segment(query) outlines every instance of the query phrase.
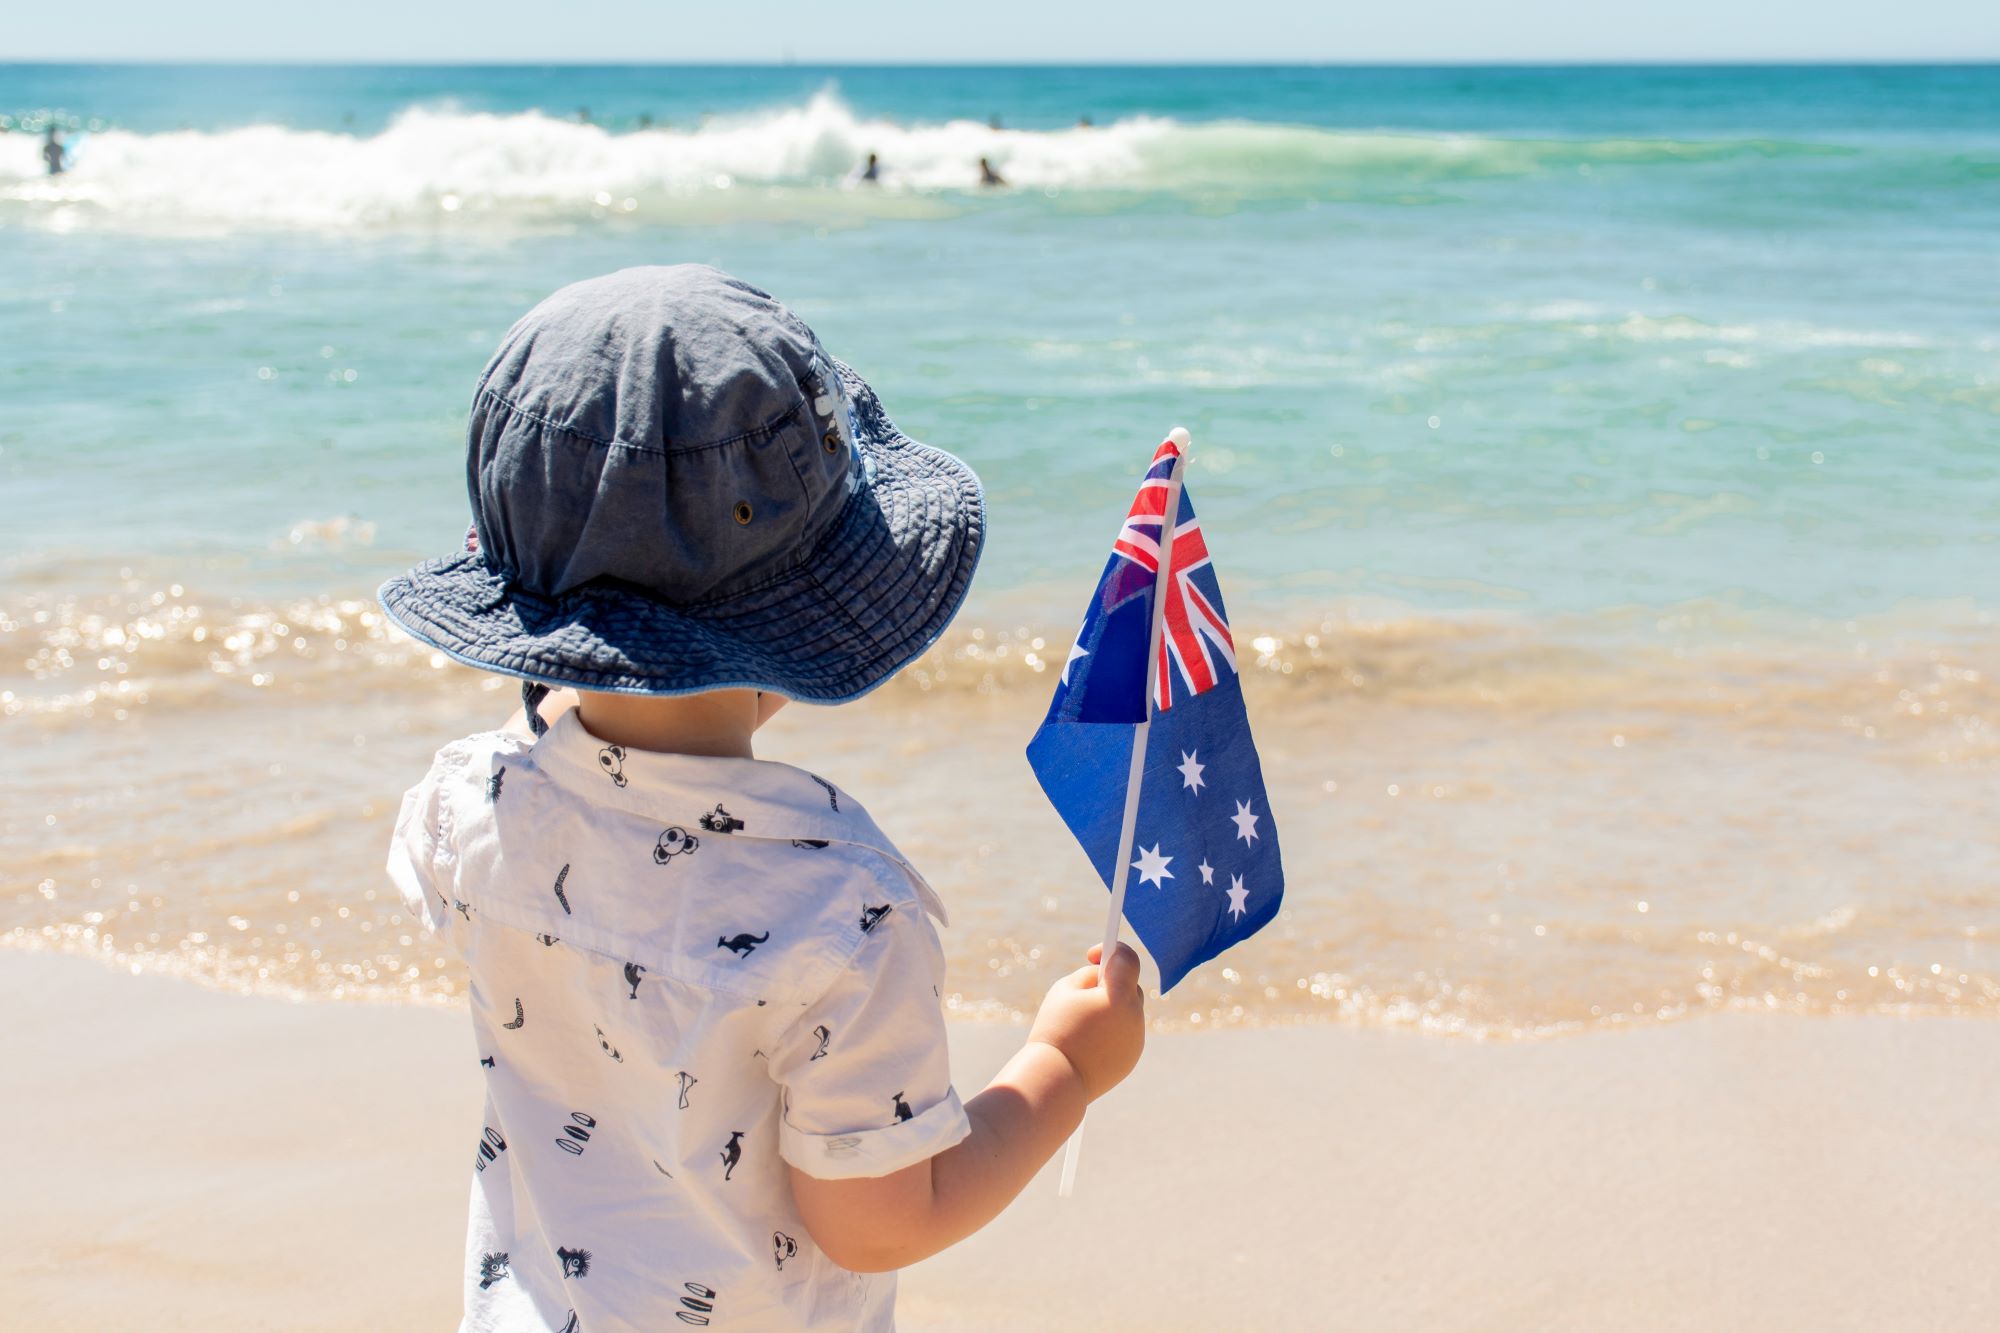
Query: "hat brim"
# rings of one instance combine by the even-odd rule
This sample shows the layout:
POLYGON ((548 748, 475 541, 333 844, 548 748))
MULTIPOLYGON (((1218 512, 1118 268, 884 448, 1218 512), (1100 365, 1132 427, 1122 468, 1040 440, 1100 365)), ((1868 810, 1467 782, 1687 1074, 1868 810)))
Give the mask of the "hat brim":
POLYGON ((551 598, 515 587, 473 551, 426 562, 383 585, 377 595, 388 617, 414 637, 467 666, 527 680, 615 694, 678 695, 728 688, 753 688, 805 702, 836 703, 856 699, 883 683, 937 640, 964 602, 984 545, 984 491, 972 470, 954 456, 904 436, 887 417, 871 388, 845 364, 835 362, 852 406, 864 482, 851 491, 838 518, 797 565, 753 588, 691 604, 673 605, 625 584, 603 579, 551 598))

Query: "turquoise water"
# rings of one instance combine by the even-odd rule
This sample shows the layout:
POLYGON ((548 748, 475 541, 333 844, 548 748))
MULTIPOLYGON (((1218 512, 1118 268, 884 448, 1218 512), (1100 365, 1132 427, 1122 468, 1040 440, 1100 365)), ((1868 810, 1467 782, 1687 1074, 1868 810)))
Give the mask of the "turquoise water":
POLYGON ((1002 504, 988 585, 1031 586, 1087 566, 1137 457, 1174 421, 1195 429, 1203 500, 1236 579, 1260 591, 1573 609, 1722 597, 1834 615, 1990 590, 2000 479, 1993 448, 2000 218, 2000 70, 1964 69, 1052 71, 107 69, 0 66, 0 105, 25 124, 47 107, 117 127, 82 136, 75 172, 52 186, 33 174, 31 135, 0 139, 0 221, 9 253, 0 310, 8 420, 0 429, 0 476, 15 499, 0 554, 17 561, 115 544, 121 552, 260 553, 297 522, 349 515, 376 525, 380 563, 435 548, 458 525, 457 428, 472 378, 506 324, 554 285, 626 264, 702 258, 752 277, 797 306, 878 388, 907 429, 972 459, 1002 504), (840 172, 879 145, 894 189, 838 190, 840 172), (990 154, 1020 189, 982 196, 967 185, 976 156, 990 154), (611 130, 552 122, 585 103, 611 130), (634 133, 643 112, 671 128, 634 133))
MULTIPOLYGON (((1193 487, 1244 638, 1257 637, 1268 764, 1301 880, 1267 1005, 1513 1029, 1728 1002, 1823 1009, 1923 999, 1947 1008, 2000 1004, 1990 950, 2000 919, 1990 827, 2000 575, 2000 67, 1492 69, 1 68, 0 222, 0 725, 35 738, 36 761, 0 824, 9 928, 74 943, 106 912, 158 916, 140 952, 235 976, 202 945, 220 917, 319 921, 373 874, 375 825, 282 782, 216 785, 259 828, 308 820, 274 865, 257 833, 218 835, 232 880, 140 911, 187 806, 100 795, 99 755, 173 772, 188 727, 263 774, 256 738, 282 730, 385 800, 421 766, 424 726, 475 720, 462 676, 430 672, 364 611, 379 579, 463 533, 462 427, 472 381, 509 322, 557 285, 629 264, 708 260, 775 291, 872 382, 902 427, 973 462, 994 503, 990 551, 961 632, 918 680, 943 722, 998 747, 961 780, 985 802, 1047 696, 1033 637, 1062 640, 1153 444, 1176 422, 1194 432, 1193 487), (1819 973, 1710 993, 1741 938, 1786 959, 1831 920, 1819 973), (397 750, 359 750, 355 699, 413 699, 397 750), (53 120, 75 149, 70 174, 41 176, 38 129, 53 120), (1472 803, 1408 821, 1410 792, 1472 803), (881 189, 844 181, 868 151, 885 162, 881 189), (977 189, 980 155, 1011 188, 977 189), (1881 977, 1917 959, 1909 992, 1881 977)), ((1095 904, 1050 890, 1054 919, 994 902, 959 962, 996 979, 1095 904)), ((909 809, 919 856, 964 870, 946 824, 909 809)), ((349 984, 380 962, 370 940, 339 935, 324 946, 349 984)), ((999 981, 973 998, 1021 1000, 999 981)))

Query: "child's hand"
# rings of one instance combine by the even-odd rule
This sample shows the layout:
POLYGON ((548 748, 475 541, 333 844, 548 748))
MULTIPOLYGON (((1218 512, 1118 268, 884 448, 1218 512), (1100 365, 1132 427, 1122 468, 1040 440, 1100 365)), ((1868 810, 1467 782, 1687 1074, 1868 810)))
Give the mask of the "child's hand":
POLYGON ((1092 946, 1087 955, 1091 964, 1059 980, 1048 993, 1031 1028, 1028 1041, 1048 1044, 1063 1054, 1082 1082, 1087 1098, 1095 1100, 1125 1078, 1137 1064, 1145 1041, 1143 995, 1138 985, 1140 966, 1137 954, 1130 946, 1119 944, 1108 968, 1098 968, 1102 946, 1092 946))

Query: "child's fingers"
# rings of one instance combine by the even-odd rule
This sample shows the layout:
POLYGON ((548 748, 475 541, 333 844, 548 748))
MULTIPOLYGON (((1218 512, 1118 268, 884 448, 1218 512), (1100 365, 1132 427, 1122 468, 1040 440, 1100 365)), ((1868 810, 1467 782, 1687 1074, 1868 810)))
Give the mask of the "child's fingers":
POLYGON ((1108 967, 1104 968, 1107 987, 1114 992, 1122 992, 1131 989, 1136 989, 1140 974, 1140 963, 1138 955, 1132 947, 1121 943, 1115 951, 1108 967))
POLYGON ((1102 944, 1097 944, 1089 947, 1086 953, 1086 959, 1090 965, 1071 974, 1070 981, 1082 989, 1094 989, 1101 984, 1101 969, 1097 965, 1100 961, 1102 953, 1102 944))

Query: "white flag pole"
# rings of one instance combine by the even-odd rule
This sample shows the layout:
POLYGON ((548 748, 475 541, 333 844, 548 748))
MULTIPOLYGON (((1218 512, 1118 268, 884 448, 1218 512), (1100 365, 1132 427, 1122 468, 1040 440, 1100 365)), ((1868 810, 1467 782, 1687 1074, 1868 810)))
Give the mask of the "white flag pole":
MULTIPOLYGON (((1152 607, 1145 694, 1146 716, 1134 728, 1125 802, 1100 966, 1107 968, 1119 941, 1123 904, 1130 875, 1151 717, 1155 711, 1154 697, 1180 495, 1191 439, 1187 429, 1177 426, 1170 431, 1167 438, 1177 446, 1178 456, 1167 477, 1152 607)), ((1059 1197, 1070 1197, 1073 1193, 1084 1126, 1080 1124, 1066 1145, 1059 1185, 1059 1197)))

